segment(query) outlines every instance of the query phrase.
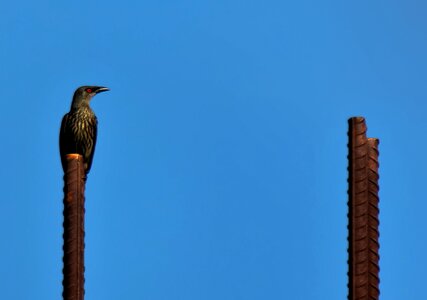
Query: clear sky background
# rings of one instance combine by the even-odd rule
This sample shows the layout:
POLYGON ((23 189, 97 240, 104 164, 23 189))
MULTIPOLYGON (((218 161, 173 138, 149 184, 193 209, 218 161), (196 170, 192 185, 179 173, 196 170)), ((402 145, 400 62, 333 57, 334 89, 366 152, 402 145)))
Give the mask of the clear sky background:
POLYGON ((347 121, 350 116, 366 116, 369 136, 380 138, 381 299, 394 300, 424 299, 427 260, 425 171, 426 163, 427 4, 422 1, 279 1, 265 0, 169 1, 4 1, 0 4, 0 121, 1 153, 0 281, 2 299, 60 299, 62 290, 62 170, 59 158, 58 135, 61 118, 69 109, 72 95, 77 86, 89 84, 109 86, 112 91, 96 96, 91 104, 99 119, 98 143, 86 193, 86 299, 190 300, 345 299, 347 295, 347 121))

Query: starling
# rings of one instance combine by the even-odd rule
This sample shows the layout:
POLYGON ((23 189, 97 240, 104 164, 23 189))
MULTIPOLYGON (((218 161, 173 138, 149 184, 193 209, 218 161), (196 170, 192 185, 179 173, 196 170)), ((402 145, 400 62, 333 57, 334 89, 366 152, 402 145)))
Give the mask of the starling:
POLYGON ((70 112, 64 115, 61 125, 59 142, 60 146, 60 153, 62 165, 65 172, 67 154, 79 154, 83 156, 85 174, 88 174, 90 170, 96 145, 97 131, 97 119, 89 104, 91 99, 97 94, 101 92, 108 91, 109 89, 105 87, 93 86, 82 86, 75 91, 72 102, 70 112))

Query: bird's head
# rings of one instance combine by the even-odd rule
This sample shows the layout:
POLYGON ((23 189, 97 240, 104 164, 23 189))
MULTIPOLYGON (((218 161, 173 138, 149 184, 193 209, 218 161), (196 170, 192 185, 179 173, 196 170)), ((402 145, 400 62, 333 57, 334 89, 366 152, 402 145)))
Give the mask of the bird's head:
POLYGON ((82 86, 77 89, 76 90, 73 97, 72 106, 73 108, 77 108, 81 106, 82 105, 89 105, 90 100, 97 94, 103 92, 108 91, 110 90, 106 87, 96 86, 82 86))

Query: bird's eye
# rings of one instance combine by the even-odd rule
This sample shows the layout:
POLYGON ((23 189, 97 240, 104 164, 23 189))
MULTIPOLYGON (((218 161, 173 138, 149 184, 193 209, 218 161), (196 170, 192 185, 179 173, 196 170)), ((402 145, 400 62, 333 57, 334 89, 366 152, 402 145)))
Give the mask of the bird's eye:
POLYGON ((92 93, 92 89, 91 88, 87 88, 86 91, 86 92, 91 93, 92 93))

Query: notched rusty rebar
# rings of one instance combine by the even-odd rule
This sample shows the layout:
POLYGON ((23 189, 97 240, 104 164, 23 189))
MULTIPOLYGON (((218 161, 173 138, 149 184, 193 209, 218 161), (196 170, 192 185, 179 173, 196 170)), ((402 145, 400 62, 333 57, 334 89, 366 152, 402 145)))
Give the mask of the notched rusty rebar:
POLYGON ((349 208, 349 250, 349 273, 349 293, 348 300, 365 299, 379 299, 379 223, 379 212, 378 205, 379 201, 378 192, 379 188, 378 181, 379 177, 378 172, 378 149, 379 139, 367 138, 366 133, 367 129, 364 117, 354 117, 349 120, 349 192, 349 200, 348 204, 349 208))
POLYGON ((84 216, 85 210, 84 203, 85 179, 86 179, 84 170, 83 157, 77 154, 70 154, 66 156, 66 168, 64 176, 64 224, 63 222, 64 230, 63 236, 64 240, 63 251, 64 251, 63 262, 63 300, 84 300, 84 237, 84 216))

